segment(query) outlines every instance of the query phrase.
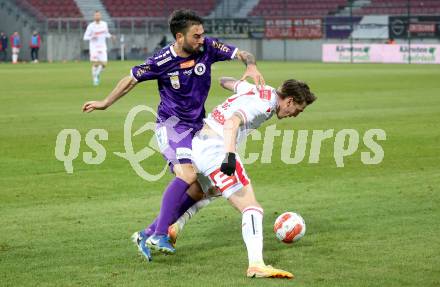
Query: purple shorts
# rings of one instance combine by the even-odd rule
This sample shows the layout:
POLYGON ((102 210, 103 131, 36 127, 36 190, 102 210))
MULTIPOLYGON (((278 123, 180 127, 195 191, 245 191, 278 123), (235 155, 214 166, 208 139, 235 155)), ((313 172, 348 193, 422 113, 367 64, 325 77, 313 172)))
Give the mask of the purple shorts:
POLYGON ((175 124, 177 125, 170 124, 169 122, 161 123, 157 123, 155 135, 158 143, 159 148, 163 156, 170 166, 171 171, 173 171, 173 165, 178 164, 192 163, 192 140, 195 134, 199 129, 196 127, 191 127, 175 124))

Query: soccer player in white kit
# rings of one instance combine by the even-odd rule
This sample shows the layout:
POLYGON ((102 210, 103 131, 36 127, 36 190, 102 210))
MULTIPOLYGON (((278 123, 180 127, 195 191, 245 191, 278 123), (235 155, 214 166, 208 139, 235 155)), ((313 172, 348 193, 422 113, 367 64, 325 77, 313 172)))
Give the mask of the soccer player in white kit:
POLYGON ((107 48, 106 39, 113 37, 109 32, 107 23, 101 20, 101 13, 97 10, 94 15, 94 21, 88 25, 83 38, 85 41, 89 41, 89 46, 90 60, 92 63, 92 75, 93 83, 95 86, 99 85, 100 79, 100 75, 107 63, 107 48))
MULTIPOLYGON (((242 213, 242 235, 247 248, 249 264, 246 276, 254 277, 293 278, 293 274, 273 267, 264 263, 262 252, 263 246, 263 232, 262 228, 263 210, 255 197, 252 186, 239 157, 236 153, 237 146, 253 129, 257 129, 261 124, 276 114, 279 119, 298 116, 310 104, 317 99, 304 82, 295 80, 287 80, 277 89, 267 86, 262 90, 245 81, 238 81, 232 78, 221 78, 221 85, 225 88, 235 92, 235 94, 213 110, 205 120, 204 128, 193 138, 193 162, 199 174, 199 182, 205 194, 212 193, 212 188, 223 195, 236 209, 242 213)), ((175 241, 176 233, 181 231, 184 223, 202 207, 206 205, 210 199, 203 199, 190 208, 170 229, 170 238, 175 241)))

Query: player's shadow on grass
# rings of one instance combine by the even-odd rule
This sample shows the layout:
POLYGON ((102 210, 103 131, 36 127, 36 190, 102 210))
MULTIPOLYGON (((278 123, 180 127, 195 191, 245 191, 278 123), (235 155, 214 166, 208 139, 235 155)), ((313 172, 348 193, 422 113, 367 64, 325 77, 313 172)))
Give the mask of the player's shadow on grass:
POLYGON ((153 253, 153 259, 156 263, 174 265, 185 263, 192 264, 199 262, 210 261, 215 257, 217 261, 221 257, 228 258, 240 256, 242 260, 246 260, 246 247, 242 241, 241 228, 241 220, 239 215, 235 216, 232 214, 208 214, 208 209, 204 214, 200 214, 190 222, 179 236, 177 241, 176 248, 177 252, 172 257, 160 254, 156 252, 153 253))

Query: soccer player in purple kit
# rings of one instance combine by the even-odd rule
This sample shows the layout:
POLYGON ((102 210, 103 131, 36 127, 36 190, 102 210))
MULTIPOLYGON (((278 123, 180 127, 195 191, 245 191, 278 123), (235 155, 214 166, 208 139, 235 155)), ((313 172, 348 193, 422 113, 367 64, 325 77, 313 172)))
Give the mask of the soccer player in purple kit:
POLYGON ((146 60, 143 64, 133 67, 130 74, 121 80, 107 98, 102 101, 90 101, 85 103, 82 108, 84 112, 91 112, 95 110, 104 110, 130 91, 137 83, 149 80, 157 80, 161 100, 159 104, 156 135, 161 151, 175 176, 164 192, 160 212, 156 220, 145 230, 135 233, 134 237, 140 251, 149 262, 151 259, 150 248, 172 255, 175 251, 168 237, 168 228, 179 216, 179 209, 186 210, 196 202, 186 191, 192 188, 198 189, 197 176, 191 163, 192 145, 192 139, 195 133, 202 128, 205 115, 204 104, 208 95, 211 83, 211 65, 216 62, 239 58, 247 67, 242 79, 251 77, 259 88, 264 86, 264 80, 256 65, 255 57, 250 53, 220 42, 215 39, 204 36, 203 19, 190 10, 177 10, 172 13, 169 22, 170 30, 175 39, 174 43, 162 49, 146 60))

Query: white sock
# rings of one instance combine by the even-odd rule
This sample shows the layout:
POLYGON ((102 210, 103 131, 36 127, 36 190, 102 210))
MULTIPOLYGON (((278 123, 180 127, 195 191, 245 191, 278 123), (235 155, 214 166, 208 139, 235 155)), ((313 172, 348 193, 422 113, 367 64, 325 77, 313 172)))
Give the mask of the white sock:
POLYGON ((92 76, 94 80, 97 76, 98 75, 97 72, 98 67, 93 65, 92 68, 92 76))
POLYGON ((184 225, 199 211, 203 208, 207 206, 210 202, 217 198, 215 197, 209 197, 198 201, 185 212, 176 222, 177 223, 179 228, 179 232, 183 230, 184 225))
POLYGON ((15 64, 18 60, 18 55, 17 54, 13 54, 12 57, 13 64, 14 62, 15 64))
POLYGON ((246 245, 248 253, 249 265, 264 264, 262 252, 263 248, 263 230, 262 226, 263 214, 263 209, 253 206, 249 206, 243 210, 242 215, 242 231, 243 239, 246 245))
POLYGON ((103 70, 103 66, 102 65, 98 65, 97 70, 97 76, 101 75, 100 74, 103 70))

